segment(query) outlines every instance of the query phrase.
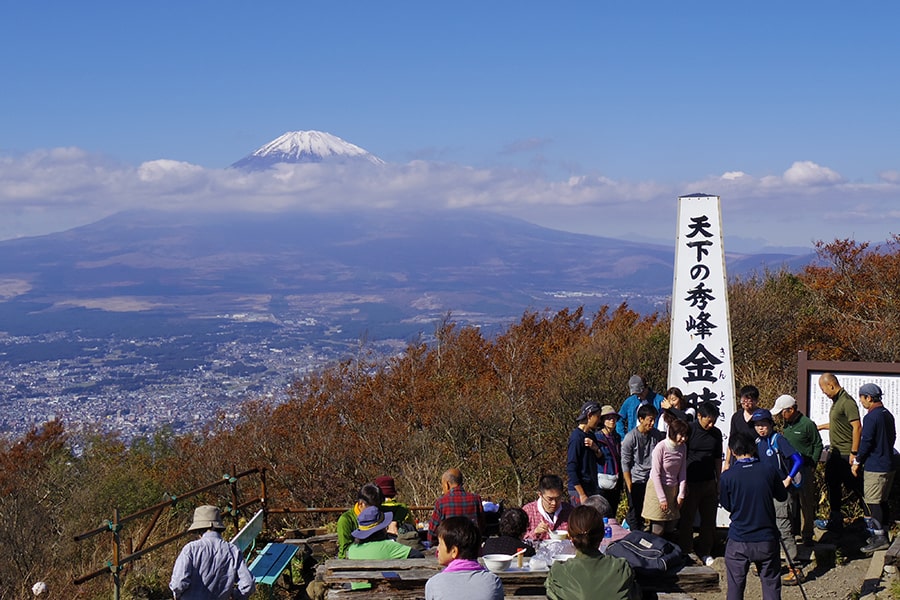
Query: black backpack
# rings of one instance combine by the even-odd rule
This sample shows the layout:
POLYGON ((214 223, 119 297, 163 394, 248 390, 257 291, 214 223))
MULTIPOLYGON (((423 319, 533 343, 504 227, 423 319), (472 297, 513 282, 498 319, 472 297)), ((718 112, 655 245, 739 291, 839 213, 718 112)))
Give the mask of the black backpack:
POLYGON ((681 566, 684 561, 682 550, 679 546, 659 536, 644 531, 633 531, 625 537, 609 545, 606 550, 607 555, 625 559, 633 569, 636 575, 643 576, 657 576, 668 572, 681 566))

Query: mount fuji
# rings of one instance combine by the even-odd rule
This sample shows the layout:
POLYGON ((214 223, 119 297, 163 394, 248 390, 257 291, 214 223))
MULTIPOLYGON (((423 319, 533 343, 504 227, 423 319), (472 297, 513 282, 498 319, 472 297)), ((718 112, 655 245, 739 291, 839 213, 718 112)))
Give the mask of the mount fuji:
POLYGON ((310 163, 353 164, 357 163, 381 165, 385 162, 364 149, 327 132, 313 131, 295 131, 286 133, 261 147, 249 155, 232 164, 231 167, 249 170, 266 170, 280 163, 310 163))

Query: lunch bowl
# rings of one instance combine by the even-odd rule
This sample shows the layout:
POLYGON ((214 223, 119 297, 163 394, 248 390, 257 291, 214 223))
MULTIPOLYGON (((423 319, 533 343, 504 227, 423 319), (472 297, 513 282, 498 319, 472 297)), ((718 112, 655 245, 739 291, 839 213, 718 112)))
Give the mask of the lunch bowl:
POLYGON ((510 567, 513 557, 508 554, 489 554, 482 557, 485 567, 492 572, 501 572, 506 570, 510 567))
POLYGON ((548 533, 551 540, 555 541, 559 541, 566 540, 568 535, 567 531, 563 530, 559 530, 555 531, 549 531, 548 533))

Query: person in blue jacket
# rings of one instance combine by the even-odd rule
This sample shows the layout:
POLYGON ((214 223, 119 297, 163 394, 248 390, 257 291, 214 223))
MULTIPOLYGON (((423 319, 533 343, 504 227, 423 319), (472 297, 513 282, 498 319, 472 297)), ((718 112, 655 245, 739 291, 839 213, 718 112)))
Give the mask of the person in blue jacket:
POLYGON ((587 498, 600 492, 597 473, 598 458, 600 450, 595 437, 595 432, 600 423, 601 407, 596 401, 586 401, 582 406, 576 419, 578 425, 570 435, 567 446, 567 464, 566 468, 568 480, 567 488, 571 504, 577 506, 583 503, 587 498))
POLYGON ((788 585, 797 585, 802 579, 800 571, 793 567, 798 559, 797 547, 792 531, 792 519, 796 513, 795 508, 799 506, 799 485, 812 485, 814 482, 802 482, 799 474, 803 464, 802 456, 783 435, 774 430, 774 421, 770 411, 766 409, 757 409, 750 418, 758 437, 756 441, 758 456, 761 462, 769 464, 778 474, 784 487, 789 493, 784 501, 775 500, 774 505, 777 525, 783 546, 789 560, 789 572, 781 582, 788 585))
POLYGON ((624 439, 625 435, 638 425, 637 412, 641 405, 652 404, 656 409, 658 415, 662 413, 663 396, 657 393, 648 386, 644 377, 635 374, 628 380, 630 394, 623 402, 619 411, 620 418, 616 425, 616 429, 619 434, 620 438, 624 439))

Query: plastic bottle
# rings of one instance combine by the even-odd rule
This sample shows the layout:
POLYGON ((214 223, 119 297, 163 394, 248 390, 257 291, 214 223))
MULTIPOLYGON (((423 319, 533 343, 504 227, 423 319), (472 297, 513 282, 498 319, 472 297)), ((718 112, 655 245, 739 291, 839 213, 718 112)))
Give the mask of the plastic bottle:
POLYGON ((605 553, 607 546, 610 544, 612 535, 612 529, 608 522, 608 518, 604 516, 603 520, 604 524, 604 536, 600 544, 600 551, 605 553))

